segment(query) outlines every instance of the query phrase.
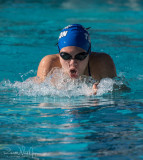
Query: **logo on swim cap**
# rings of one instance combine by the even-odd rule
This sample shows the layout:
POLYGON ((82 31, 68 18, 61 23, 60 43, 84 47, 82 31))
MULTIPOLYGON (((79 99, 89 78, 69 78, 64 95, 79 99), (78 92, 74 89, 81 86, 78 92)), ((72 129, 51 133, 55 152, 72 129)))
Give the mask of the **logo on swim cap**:
POLYGON ((71 24, 73 25, 69 25, 62 30, 59 36, 58 44, 59 50, 60 50, 65 47, 70 46, 74 46, 79 47, 87 51, 87 53, 90 49, 91 45, 89 34, 88 32, 82 25, 78 24, 71 24))
POLYGON ((67 35, 68 31, 64 31, 60 33, 59 39, 67 35))

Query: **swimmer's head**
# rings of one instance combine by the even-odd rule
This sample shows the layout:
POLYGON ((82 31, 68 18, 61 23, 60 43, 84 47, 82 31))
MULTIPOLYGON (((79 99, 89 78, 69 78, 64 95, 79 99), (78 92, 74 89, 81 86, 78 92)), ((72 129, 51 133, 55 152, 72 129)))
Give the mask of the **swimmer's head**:
POLYGON ((89 34, 88 32, 82 25, 78 24, 71 24, 73 25, 69 25, 62 30, 59 36, 58 44, 59 52, 62 48, 70 46, 74 46, 79 47, 83 49, 90 54, 91 50, 91 44, 89 34))

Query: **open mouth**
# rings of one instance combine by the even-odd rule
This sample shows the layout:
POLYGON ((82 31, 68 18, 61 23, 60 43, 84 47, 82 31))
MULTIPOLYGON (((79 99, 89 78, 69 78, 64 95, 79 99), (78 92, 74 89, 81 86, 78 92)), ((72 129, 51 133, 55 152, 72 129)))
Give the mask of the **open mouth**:
POLYGON ((78 74, 77 76, 77 70, 75 69, 70 69, 70 77, 73 78, 77 78, 78 74))
POLYGON ((72 74, 76 74, 76 70, 75 69, 71 69, 70 71, 72 74))

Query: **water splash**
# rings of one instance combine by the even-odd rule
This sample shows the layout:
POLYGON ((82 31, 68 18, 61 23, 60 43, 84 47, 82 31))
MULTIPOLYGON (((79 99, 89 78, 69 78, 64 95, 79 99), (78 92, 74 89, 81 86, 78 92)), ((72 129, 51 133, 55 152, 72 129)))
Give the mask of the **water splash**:
MULTIPOLYGON (((16 91, 17 95, 20 96, 32 96, 36 97, 40 96, 57 97, 55 96, 62 97, 69 97, 85 96, 89 96, 93 95, 92 85, 96 82, 93 78, 85 76, 82 76, 78 79, 73 79, 69 78, 69 76, 64 73, 62 69, 55 68, 55 69, 50 72, 47 77, 45 81, 41 83, 35 83, 33 78, 30 78, 22 82, 18 81, 12 83, 9 81, 4 81, 0 83, 0 87, 2 90, 6 88, 9 89, 16 91)), ((103 78, 98 85, 98 90, 96 96, 102 96, 103 94, 110 93, 114 91, 114 86, 122 86, 123 84, 122 80, 113 79, 109 78, 103 78)))

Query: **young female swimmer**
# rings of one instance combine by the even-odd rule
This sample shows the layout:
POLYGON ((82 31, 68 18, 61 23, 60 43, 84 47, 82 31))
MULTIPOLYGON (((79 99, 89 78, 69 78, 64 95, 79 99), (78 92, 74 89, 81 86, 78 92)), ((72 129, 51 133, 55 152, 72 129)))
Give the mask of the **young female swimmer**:
MULTIPOLYGON (((74 78, 78 78, 83 75, 90 76, 96 80, 100 81, 103 78, 111 78, 116 77, 116 71, 114 63, 112 59, 108 54, 104 53, 91 52, 91 44, 89 34, 87 30, 82 25, 78 24, 71 24, 73 25, 69 25, 62 30, 59 37, 58 44, 59 52, 58 54, 50 55, 45 56, 41 61, 38 68, 36 80, 40 82, 44 81, 47 75, 54 67, 58 67, 63 69, 65 73, 69 75, 69 77, 74 78)), ((97 87, 98 83, 93 83, 93 89, 95 95, 97 91, 97 87)))

